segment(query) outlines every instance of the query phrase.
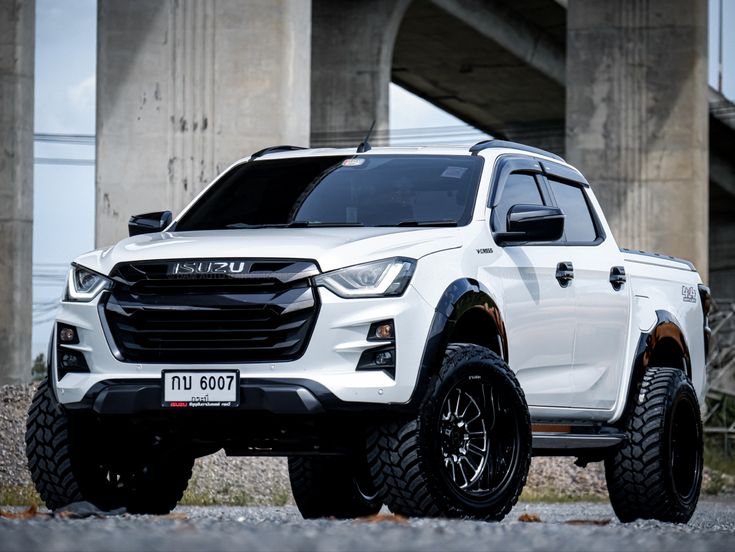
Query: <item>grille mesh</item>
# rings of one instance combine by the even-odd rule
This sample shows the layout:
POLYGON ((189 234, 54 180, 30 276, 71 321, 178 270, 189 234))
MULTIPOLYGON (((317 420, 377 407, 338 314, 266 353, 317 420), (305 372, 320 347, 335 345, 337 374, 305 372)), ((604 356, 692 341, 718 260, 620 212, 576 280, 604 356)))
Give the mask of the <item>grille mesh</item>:
POLYGON ((276 361, 292 360, 301 356, 306 347, 315 322, 318 309, 317 298, 307 276, 318 273, 314 264, 304 261, 245 261, 245 268, 239 275, 199 273, 184 276, 170 274, 172 262, 134 263, 117 266, 112 274, 115 284, 100 306, 120 360, 138 362, 194 363, 276 361))

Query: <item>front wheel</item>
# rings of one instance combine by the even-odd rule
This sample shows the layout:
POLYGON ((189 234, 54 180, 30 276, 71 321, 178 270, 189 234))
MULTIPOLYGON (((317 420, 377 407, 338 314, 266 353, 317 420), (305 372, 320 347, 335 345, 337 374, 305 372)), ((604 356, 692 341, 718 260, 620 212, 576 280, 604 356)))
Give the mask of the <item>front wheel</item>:
POLYGON ((692 516, 697 504, 701 486, 703 465, 703 433, 699 406, 693 386, 683 371, 672 368, 653 367, 648 369, 643 378, 635 407, 627 423, 627 442, 605 461, 606 477, 611 504, 620 521, 629 522, 638 519, 654 519, 668 522, 687 523, 692 516))
POLYGON ((526 481, 531 455, 531 427, 529 413, 523 392, 514 374, 500 357, 488 349, 473 344, 451 344, 446 351, 441 371, 433 380, 417 416, 404 420, 387 422, 378 427, 371 437, 369 458, 374 479, 384 502, 395 514, 418 517, 458 517, 488 520, 501 520, 516 503, 526 481))
POLYGON ((47 381, 43 381, 36 392, 28 413, 26 433, 26 454, 32 479, 39 494, 50 509, 57 509, 77 501, 87 501, 104 510, 125 507, 129 513, 162 514, 170 512, 181 498, 191 476, 194 460, 192 456, 164 447, 137 440, 127 443, 116 432, 113 436, 100 434, 99 428, 78 417, 70 417, 56 399, 47 381), (114 449, 109 446, 109 440, 119 441, 114 449))
POLYGON ((295 502, 304 519, 331 517, 342 519, 360 517, 377 514, 383 505, 373 487, 363 455, 359 456, 293 456, 288 459, 289 477, 295 502))

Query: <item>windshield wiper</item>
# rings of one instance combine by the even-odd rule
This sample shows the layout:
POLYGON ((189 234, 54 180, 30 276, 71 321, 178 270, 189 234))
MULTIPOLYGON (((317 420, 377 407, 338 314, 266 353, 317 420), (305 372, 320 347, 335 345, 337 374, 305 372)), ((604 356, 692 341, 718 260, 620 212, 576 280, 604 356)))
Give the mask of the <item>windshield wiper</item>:
POLYGON ((296 228, 319 227, 362 227, 365 225, 361 223, 335 222, 323 222, 301 221, 295 221, 288 223, 251 224, 241 222, 228 224, 225 228, 234 229, 247 229, 270 228, 296 228))
POLYGON ((227 224, 225 228, 236 229, 250 229, 267 228, 271 228, 286 227, 286 224, 259 224, 237 223, 227 224))
POLYGON ((365 224, 356 222, 355 223, 345 222, 323 222, 301 221, 294 221, 284 226, 291 228, 321 227, 363 227, 365 224))
POLYGON ((376 225, 382 227, 456 227, 458 223, 456 220, 452 220, 447 219, 447 220, 424 221, 410 220, 406 220, 393 224, 388 224, 376 225))

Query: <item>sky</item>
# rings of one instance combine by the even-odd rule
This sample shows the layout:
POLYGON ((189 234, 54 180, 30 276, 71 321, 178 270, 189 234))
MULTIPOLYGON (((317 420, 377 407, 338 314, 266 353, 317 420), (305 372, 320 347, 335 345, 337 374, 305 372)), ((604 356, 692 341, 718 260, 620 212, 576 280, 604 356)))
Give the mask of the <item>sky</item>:
MULTIPOLYGON (((56 306, 70 261, 80 254, 94 248, 94 141, 80 137, 75 144, 52 142, 43 134, 94 135, 95 124, 96 0, 36 0, 35 132, 38 138, 35 145, 34 190, 34 286, 33 356, 45 351, 56 306), (71 164, 66 159, 82 160, 71 164)), ((443 127, 448 134, 471 143, 481 140, 485 135, 421 99, 395 85, 390 86, 390 125, 396 145, 413 139, 403 129, 443 127)), ((723 0, 723 37, 724 95, 735 101, 735 13, 735 0, 723 0)), ((720 0, 710 0, 709 81, 714 87, 717 83, 717 61, 720 0)), ((440 139, 432 134, 432 140, 440 139)))

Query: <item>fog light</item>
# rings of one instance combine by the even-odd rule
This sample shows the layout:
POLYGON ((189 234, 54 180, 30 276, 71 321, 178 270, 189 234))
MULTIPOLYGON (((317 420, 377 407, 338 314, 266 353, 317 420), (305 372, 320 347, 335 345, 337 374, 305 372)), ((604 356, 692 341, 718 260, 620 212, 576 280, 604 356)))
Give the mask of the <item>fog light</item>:
POLYGON ((383 320, 372 323, 369 328, 367 335, 367 341, 395 341, 396 335, 394 321, 389 319, 390 320, 383 320))
POLYGON ((375 364, 379 366, 393 365, 393 355, 391 351, 382 351, 375 354, 375 364))
POLYGON ((363 351, 356 367, 357 371, 381 371, 385 373, 393 379, 395 379, 396 361, 396 351, 394 345, 383 346, 363 351))
POLYGON ((378 325, 375 331, 375 337, 382 339, 393 339, 393 328, 391 324, 382 324, 378 325))
POLYGON ((64 327, 60 329, 59 336, 60 341, 65 343, 74 342, 76 339, 76 333, 73 328, 69 327, 64 327))
POLYGON ((65 369, 70 370, 78 369, 83 367, 83 363, 84 361, 79 358, 79 353, 73 352, 64 352, 61 357, 61 364, 65 369))
POLYGON ((56 352, 57 375, 59 382, 67 373, 89 373, 89 368, 84 355, 81 351, 73 350, 62 345, 57 345, 56 352))
POLYGON ((73 326, 59 322, 57 325, 57 340, 59 344, 79 344, 79 335, 77 329, 73 326))

